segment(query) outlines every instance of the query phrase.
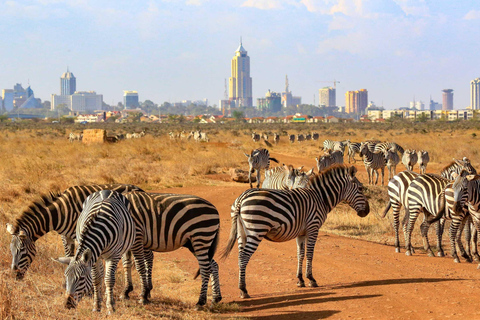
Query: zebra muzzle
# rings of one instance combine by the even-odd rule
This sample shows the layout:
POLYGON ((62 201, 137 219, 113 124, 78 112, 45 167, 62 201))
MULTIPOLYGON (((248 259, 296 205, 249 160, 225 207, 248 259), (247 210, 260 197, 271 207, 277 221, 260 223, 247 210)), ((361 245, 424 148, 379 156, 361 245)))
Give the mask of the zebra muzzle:
POLYGON ((72 309, 76 308, 77 304, 77 300, 75 295, 67 294, 66 297, 65 308, 68 309, 72 309))

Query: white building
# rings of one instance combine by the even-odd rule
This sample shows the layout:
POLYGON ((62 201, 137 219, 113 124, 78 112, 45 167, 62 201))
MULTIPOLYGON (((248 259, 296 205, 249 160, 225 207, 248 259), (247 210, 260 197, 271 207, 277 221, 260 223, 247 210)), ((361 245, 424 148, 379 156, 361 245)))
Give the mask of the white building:
POLYGON ((103 95, 96 94, 96 91, 82 91, 78 92, 78 91, 71 95, 52 95, 51 110, 54 110, 59 105, 63 104, 69 109, 74 112, 91 112, 95 110, 103 110, 103 95))
POLYGON ((470 89, 471 101, 470 105, 471 109, 475 110, 479 110, 480 108, 480 78, 476 78, 470 82, 470 89))

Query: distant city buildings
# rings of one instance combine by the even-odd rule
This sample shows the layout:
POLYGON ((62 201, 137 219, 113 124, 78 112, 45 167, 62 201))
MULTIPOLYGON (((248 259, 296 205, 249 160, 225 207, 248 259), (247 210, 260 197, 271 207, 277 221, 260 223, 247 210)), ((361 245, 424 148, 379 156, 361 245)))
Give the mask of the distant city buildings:
POLYGON ((345 112, 348 113, 355 113, 364 114, 368 104, 368 91, 365 89, 359 89, 361 90, 353 91, 347 91, 345 95, 346 97, 346 101, 345 112))
POLYGON ((480 109, 480 78, 476 78, 470 82, 470 105, 471 109, 478 110, 480 109))
POLYGON ((94 91, 76 91, 76 79, 73 74, 67 68, 67 72, 63 73, 60 79, 60 95, 52 94, 51 99, 51 111, 62 105, 73 112, 91 112, 95 110, 103 110, 103 95, 98 94, 94 91))
POLYGON ((124 90, 123 93, 124 91, 123 99, 124 109, 134 109, 138 107, 139 107, 139 99, 138 92, 136 91, 128 91, 124 90))
POLYGON ((267 94, 266 92, 265 98, 258 98, 257 101, 257 108, 260 110, 274 112, 278 112, 282 110, 282 95, 268 90, 267 94))
POLYGON ((281 105, 286 108, 286 107, 291 106, 297 106, 301 104, 301 97, 297 96, 293 96, 292 92, 289 90, 289 86, 288 77, 286 74, 285 83, 285 91, 281 93, 281 105))
POLYGON ((242 45, 242 42, 240 42, 240 46, 236 49, 235 55, 232 59, 231 64, 231 76, 229 79, 229 99, 235 103, 235 107, 252 107, 253 102, 252 93, 252 79, 250 76, 250 59, 242 45))
POLYGON ((445 89, 443 90, 442 91, 442 99, 443 101, 442 110, 453 110, 453 89, 445 89))
POLYGON ((425 109, 425 104, 421 101, 413 101, 411 102, 410 103, 410 109, 423 110, 425 109))
POLYGON ((18 83, 14 85, 13 89, 3 89, 0 104, 1 109, 5 112, 9 112, 16 108, 40 108, 42 107, 40 99, 35 98, 33 90, 28 86, 25 90, 21 84, 18 83))
POLYGON ((438 104, 440 103, 433 101, 430 97, 429 109, 430 111, 441 110, 442 110, 442 104, 438 104))
POLYGON ((336 105, 336 89, 331 87, 325 87, 321 89, 319 89, 319 106, 322 107, 335 107, 336 105))

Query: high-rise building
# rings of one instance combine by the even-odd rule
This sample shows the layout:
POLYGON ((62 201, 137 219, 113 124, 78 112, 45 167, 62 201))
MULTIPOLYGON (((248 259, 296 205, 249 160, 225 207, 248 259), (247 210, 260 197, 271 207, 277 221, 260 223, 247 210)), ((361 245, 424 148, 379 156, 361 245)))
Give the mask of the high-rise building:
POLYGON ((470 105, 471 109, 477 110, 480 109, 480 78, 476 78, 470 82, 470 101, 471 99, 470 105))
POLYGON ((235 101, 236 107, 252 107, 252 79, 250 76, 250 59, 246 51, 243 47, 242 42, 241 42, 235 53, 235 55, 232 59, 231 64, 231 76, 229 79, 229 100, 235 101))
POLYGON ((2 91, 3 109, 8 112, 9 111, 11 111, 14 107, 13 100, 14 102, 14 90, 12 89, 3 89, 2 91))
POLYGON ((345 95, 346 97, 346 101, 345 112, 348 113, 355 113, 364 114, 366 109, 368 105, 368 91, 365 89, 359 89, 361 90, 353 91, 347 91, 345 95))
POLYGON ((442 105, 432 100, 431 96, 430 99, 429 109, 430 111, 441 110, 442 110, 442 105))
POLYGON ((285 91, 281 93, 281 105, 286 108, 286 107, 291 106, 297 106, 301 104, 301 97, 297 96, 293 96, 292 92, 289 90, 289 86, 288 77, 286 74, 285 83, 285 91))
POLYGON ((124 108, 127 109, 134 109, 138 107, 139 107, 139 99, 138 92, 136 91, 126 91, 125 89, 124 94, 124 108))
POLYGON ((273 92, 269 90, 268 91, 265 96, 265 98, 258 98, 257 101, 257 109, 273 112, 277 112, 281 111, 282 106, 281 99, 281 94, 273 92))
POLYGON ((74 112, 92 112, 96 110, 103 110, 103 95, 99 94, 94 91, 78 91, 71 95, 57 95, 53 94, 51 104, 51 110, 55 110, 60 104, 74 112))
POLYGON ((60 82, 61 88, 60 93, 62 96, 75 94, 76 88, 76 79, 72 73, 67 68, 67 72, 63 73, 61 77, 60 82))
POLYGON ((453 89, 446 89, 442 90, 442 98, 443 102, 442 106, 442 110, 453 110, 453 89))
POLYGON ((336 105, 336 89, 331 87, 325 87, 321 89, 319 89, 319 103, 320 107, 324 106, 325 107, 335 107, 336 105))

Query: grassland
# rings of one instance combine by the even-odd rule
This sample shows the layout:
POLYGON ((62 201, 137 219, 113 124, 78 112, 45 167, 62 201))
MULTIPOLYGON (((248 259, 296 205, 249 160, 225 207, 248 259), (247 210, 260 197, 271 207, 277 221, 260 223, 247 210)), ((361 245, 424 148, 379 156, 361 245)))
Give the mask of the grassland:
MULTIPOLYGON (((84 127, 76 126, 65 127, 58 125, 27 124, 3 125, 0 130, 0 223, 11 222, 32 201, 42 194, 52 191, 60 191, 72 185, 99 183, 128 183, 137 185, 146 190, 155 190, 173 187, 202 186, 212 186, 232 184, 227 175, 229 168, 235 167, 247 169, 244 153, 265 144, 251 142, 250 132, 283 133, 281 143, 269 149, 277 158, 294 159, 296 165, 314 166, 314 157, 320 154, 321 142, 327 138, 356 141, 371 139, 394 141, 406 148, 429 150, 431 160, 427 172, 437 172, 454 158, 468 157, 477 169, 479 164, 478 151, 477 124, 472 122, 467 124, 408 124, 402 123, 374 126, 348 125, 251 125, 239 124, 198 127, 190 126, 152 125, 137 127, 130 125, 105 127, 109 133, 131 132, 147 129, 147 136, 138 140, 125 140, 115 144, 89 145, 68 142, 67 138, 69 131, 80 132, 84 127), (167 133, 171 131, 191 130, 201 128, 209 134, 210 143, 199 143, 169 139, 167 133), (290 144, 286 140, 286 133, 303 133, 317 131, 320 135, 320 141, 290 144)), ((50 258, 63 255, 58 235, 50 234, 37 241, 37 256, 25 281, 17 282, 12 279, 9 269, 11 260, 9 245, 11 237, 3 231, 0 235, 0 315, 2 319, 57 318, 92 318, 89 304, 81 304, 76 311, 66 311, 63 307, 62 283, 63 277, 63 268, 52 263, 50 258)), ((166 289, 163 294, 162 303, 141 307, 133 301, 118 301, 118 311, 113 318, 162 317, 188 319, 204 319, 229 318, 223 313, 239 311, 236 304, 225 304, 206 312, 194 312, 191 307, 198 296, 198 283, 190 280, 191 276, 181 268, 181 263, 165 260, 163 278, 158 279, 166 289)), ((366 192, 370 200, 371 214, 364 219, 351 219, 351 210, 345 205, 339 205, 329 217, 322 230, 342 235, 388 244, 393 244, 393 235, 390 218, 384 219, 379 218, 387 199, 385 186, 367 186, 366 192)), ((366 177, 362 162, 357 162, 360 180, 365 183, 366 177)), ((414 232, 414 244, 419 245, 418 232, 414 232)), ((122 276, 118 275, 117 289, 122 286, 122 276)), ((404 169, 400 164, 397 172, 404 169)))

